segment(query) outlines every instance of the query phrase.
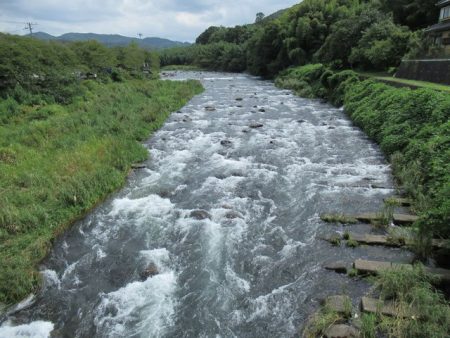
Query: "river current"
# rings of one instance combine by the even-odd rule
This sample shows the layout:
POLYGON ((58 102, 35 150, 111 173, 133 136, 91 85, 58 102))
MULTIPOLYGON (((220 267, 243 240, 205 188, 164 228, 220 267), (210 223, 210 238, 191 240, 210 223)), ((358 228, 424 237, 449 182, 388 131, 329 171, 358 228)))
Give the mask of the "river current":
POLYGON ((368 283, 323 269, 323 263, 338 260, 351 261, 356 258, 385 258, 387 254, 401 260, 404 253, 397 249, 333 247, 320 238, 341 228, 320 221, 320 213, 336 211, 350 213, 380 210, 384 198, 394 193, 390 168, 378 148, 346 116, 344 112, 318 100, 302 99, 285 90, 278 89, 270 82, 246 75, 199 72, 171 73, 170 80, 200 79, 206 91, 192 99, 182 110, 173 113, 162 128, 145 143, 150 155, 145 168, 131 172, 125 187, 96 208, 57 241, 51 254, 43 263, 41 269, 44 279, 44 289, 31 300, 21 305, 22 309, 3 318, 0 337, 131 337, 295 337, 323 297, 344 292, 356 298, 367 292, 368 283), (158 272, 147 278, 141 274, 150 266, 158 272))

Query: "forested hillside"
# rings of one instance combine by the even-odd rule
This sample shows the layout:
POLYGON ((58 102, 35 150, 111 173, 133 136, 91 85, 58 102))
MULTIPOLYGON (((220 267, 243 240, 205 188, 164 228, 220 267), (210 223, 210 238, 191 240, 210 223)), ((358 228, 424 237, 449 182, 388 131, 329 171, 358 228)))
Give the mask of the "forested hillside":
POLYGON ((306 0, 291 8, 272 20, 264 20, 258 23, 230 28, 220 27, 210 27, 197 38, 196 45, 190 48, 169 50, 161 54, 162 65, 177 64, 193 64, 206 69, 232 71, 248 71, 253 74, 269 77, 276 75, 279 71, 288 67, 302 65, 312 62, 328 63, 335 69, 353 67, 369 70, 387 70, 391 67, 397 67, 404 55, 421 52, 423 47, 421 29, 437 21, 438 13, 434 0, 415 1, 310 0, 306 0))
POLYGON ((114 34, 105 34, 83 33, 67 33, 60 36, 55 36, 42 32, 33 33, 33 37, 43 40, 52 41, 74 42, 75 41, 89 41, 94 40, 108 47, 125 47, 131 43, 135 43, 142 48, 154 50, 174 47, 179 46, 188 46, 191 44, 154 37, 149 37, 141 39, 114 34))

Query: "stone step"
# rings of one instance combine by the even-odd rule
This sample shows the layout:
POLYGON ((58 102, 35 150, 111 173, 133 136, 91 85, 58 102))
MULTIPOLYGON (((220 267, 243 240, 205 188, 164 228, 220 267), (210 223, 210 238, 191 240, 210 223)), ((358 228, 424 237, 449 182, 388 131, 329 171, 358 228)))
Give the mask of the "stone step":
POLYGON ((405 317, 403 318, 409 317, 409 314, 405 313, 399 311, 395 303, 391 301, 384 301, 372 298, 366 297, 362 297, 361 304, 361 311, 365 313, 381 314, 384 315, 396 317, 405 317))
MULTIPOLYGON (((373 245, 381 245, 395 247, 401 247, 406 245, 410 245, 410 246, 414 245, 414 242, 410 240, 407 240, 403 243, 393 240, 390 236, 384 235, 360 234, 349 233, 350 238, 362 244, 373 245)), ((434 239, 432 241, 432 248, 437 249, 448 247, 450 244, 448 240, 434 239)))
POLYGON ((371 245, 375 245, 396 246, 400 246, 400 245, 389 240, 389 237, 384 235, 361 234, 356 234, 350 233, 350 239, 357 241, 359 243, 371 245))
MULTIPOLYGON (((418 217, 414 215, 404 214, 394 213, 393 216, 393 222, 398 225, 410 225, 419 219, 418 218, 418 217)), ((376 222, 382 220, 382 218, 381 214, 375 213, 363 213, 355 215, 349 216, 354 218, 361 222, 368 223, 376 222)))
MULTIPOLYGON (((402 268, 409 269, 413 269, 411 264, 398 263, 382 261, 371 261, 367 260, 357 259, 354 263, 354 267, 357 271, 361 273, 372 274, 377 274, 383 271, 393 269, 398 269, 402 268)), ((450 270, 438 268, 423 267, 426 272, 436 276, 442 281, 446 283, 450 283, 450 270)))
POLYGON ((394 224, 403 225, 409 225, 417 221, 420 218, 417 216, 408 214, 404 214, 394 213, 393 216, 393 220, 394 224))
POLYGON ((405 207, 410 207, 412 203, 410 199, 406 198, 396 197, 392 197, 384 199, 385 203, 387 201, 394 201, 397 205, 405 207))

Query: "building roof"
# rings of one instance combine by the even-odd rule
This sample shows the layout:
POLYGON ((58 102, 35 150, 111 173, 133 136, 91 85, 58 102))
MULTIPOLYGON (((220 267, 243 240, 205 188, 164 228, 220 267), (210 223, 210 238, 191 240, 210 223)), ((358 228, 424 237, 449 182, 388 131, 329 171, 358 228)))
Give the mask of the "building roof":
POLYGON ((436 5, 436 6, 440 7, 450 4, 450 0, 443 0, 439 1, 436 5))
MULTIPOLYGON (((442 22, 437 24, 436 24, 426 29, 426 32, 436 32, 445 31, 449 30, 450 32, 450 22, 442 22)), ((449 1, 450 3, 450 0, 449 1)))

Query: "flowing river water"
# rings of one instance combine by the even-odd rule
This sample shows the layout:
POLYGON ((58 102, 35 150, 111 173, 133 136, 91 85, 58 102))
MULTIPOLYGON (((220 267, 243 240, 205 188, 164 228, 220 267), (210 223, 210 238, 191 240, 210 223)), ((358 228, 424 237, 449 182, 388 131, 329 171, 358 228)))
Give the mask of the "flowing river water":
POLYGON ((51 254, 41 267, 44 280, 43 290, 20 311, 8 315, 0 328, 0 337, 45 337, 51 332, 52 337, 294 337, 326 295, 347 293, 356 299, 368 290, 368 283, 324 270, 323 263, 336 260, 350 261, 360 257, 373 259, 395 257, 397 261, 409 259, 404 252, 394 249, 360 247, 355 249, 334 247, 319 238, 341 228, 321 222, 320 213, 333 211, 348 212, 376 211, 381 207, 383 198, 394 193, 390 169, 379 150, 346 116, 344 111, 318 101, 296 97, 290 91, 278 89, 271 82, 244 75, 198 72, 172 73, 171 80, 200 79, 206 90, 178 112, 172 114, 164 126, 145 144, 150 154, 146 169, 133 171, 124 188, 94 210, 57 241, 51 254), (160 273, 146 279, 141 273, 151 264, 160 273))

